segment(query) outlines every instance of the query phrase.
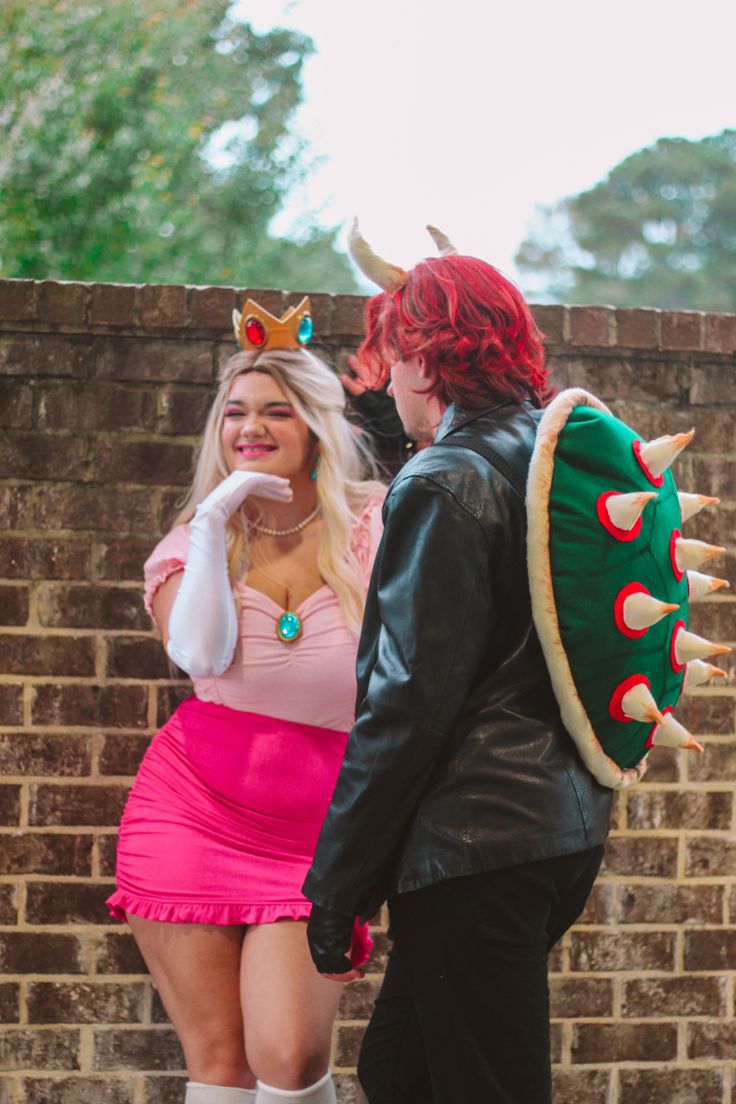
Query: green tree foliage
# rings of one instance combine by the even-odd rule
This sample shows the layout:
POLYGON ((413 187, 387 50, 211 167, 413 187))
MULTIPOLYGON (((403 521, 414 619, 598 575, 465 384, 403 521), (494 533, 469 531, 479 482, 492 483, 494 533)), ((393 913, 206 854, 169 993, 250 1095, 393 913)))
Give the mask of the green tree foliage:
POLYGON ((523 242, 515 260, 530 284, 559 301, 682 309, 736 311, 736 129, 700 140, 665 139, 627 158, 591 190, 541 210, 539 223, 531 236, 523 242))
POLYGON ((347 260, 335 251, 334 232, 311 228, 296 243, 275 239, 268 228, 287 192, 305 176, 305 151, 288 126, 301 97, 302 63, 313 47, 310 40, 294 30, 276 29, 258 36, 249 25, 228 17, 229 0, 5 0, 0 10, 0 176, 4 212, 0 228, 0 270, 6 276, 132 282, 230 283, 352 292, 356 285, 347 260))

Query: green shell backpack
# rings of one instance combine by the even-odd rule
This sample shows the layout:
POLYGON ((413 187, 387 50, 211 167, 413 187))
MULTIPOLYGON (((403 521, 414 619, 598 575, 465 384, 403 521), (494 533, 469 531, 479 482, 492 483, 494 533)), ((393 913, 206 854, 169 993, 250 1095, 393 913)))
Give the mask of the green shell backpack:
POLYGON ((578 388, 561 392, 546 409, 540 423, 527 483, 528 561, 533 616, 565 725, 588 767, 600 783, 619 790, 642 778, 651 746, 663 745, 703 750, 698 742, 675 718, 673 713, 683 689, 725 674, 707 659, 730 651, 688 631, 688 603, 728 584, 696 570, 708 559, 725 549, 682 537, 682 525, 699 510, 719 500, 700 495, 678 493, 669 466, 691 439, 694 431, 645 442, 592 395, 578 388))

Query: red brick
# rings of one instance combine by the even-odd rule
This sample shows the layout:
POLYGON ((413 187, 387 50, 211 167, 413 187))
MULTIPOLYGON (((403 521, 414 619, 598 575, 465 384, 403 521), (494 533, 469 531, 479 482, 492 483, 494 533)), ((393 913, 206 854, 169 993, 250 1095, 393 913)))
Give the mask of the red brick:
POLYGON ((178 516, 181 506, 181 493, 162 491, 161 495, 160 506, 158 517, 158 531, 164 534, 169 532, 178 516))
POLYGON ((566 308, 562 306, 532 304, 531 309, 534 320, 537 326, 541 331, 546 344, 562 344, 565 340, 565 318, 566 308))
POLYGON ((617 343, 619 347, 655 349, 659 347, 660 339, 659 328, 659 311, 644 309, 618 309, 615 313, 616 321, 617 343))
POLYGON ((114 877, 116 873, 116 858, 117 838, 117 834, 107 834, 98 836, 99 868, 99 872, 102 877, 114 877))
POLYGON ((213 354, 210 342, 189 339, 185 341, 160 339, 118 338, 100 340, 97 345, 96 368, 97 378, 103 380, 124 380, 150 382, 213 383, 213 354))
POLYGON ((702 343, 702 338, 701 334, 703 317, 702 313, 680 311, 676 312, 665 311, 661 313, 661 341, 663 349, 681 351, 700 350, 702 343))
POLYGON ((332 323, 334 304, 334 298, 332 294, 295 291, 284 294, 283 305, 283 311, 292 306, 297 306, 306 295, 309 297, 315 337, 318 341, 333 332, 332 323))
POLYGON ((235 298, 234 287, 225 287, 210 286, 206 287, 193 287, 190 292, 190 318, 192 326, 232 333, 232 313, 235 306, 235 298))
POLYGON ((38 285, 38 318, 45 323, 56 323, 69 326, 79 326, 84 322, 90 294, 89 285, 81 283, 45 281, 38 285))
POLYGON ((725 979, 710 977, 676 977, 636 979, 624 981, 623 990, 622 1011, 624 1016, 639 1018, 652 1018, 680 1016, 704 1016, 713 1017, 727 1015, 725 979))
POLYGON ((612 1023, 608 1024, 578 1024, 573 1026, 573 1033, 571 1057, 573 1063, 635 1062, 672 1061, 677 1055, 677 1030, 674 1024, 659 1023, 655 1024, 643 1023, 634 1024, 612 1023))
POLYGON ((39 428, 52 430, 69 429, 79 432, 112 430, 112 431, 141 432, 154 430, 156 397, 154 390, 87 385, 72 386, 62 384, 47 389, 41 395, 39 405, 39 428))
POLYGON ((705 1058, 731 1061, 736 1051, 736 1020, 731 1019, 727 1022, 693 1023, 687 1025, 687 1056, 691 1059, 705 1058))
POLYGON ((242 313, 246 300, 251 297, 262 307, 279 318, 284 310, 283 302, 284 296, 282 291, 274 289, 251 289, 235 289, 235 307, 242 313))
POLYGON ((607 924, 611 920, 613 900, 613 885, 604 883, 597 883, 592 889, 585 907, 577 922, 583 924, 607 924))
MULTIPOLYGON (((183 1099, 186 1076, 167 1076, 162 1074, 154 1075, 143 1076, 144 1104, 179 1104, 183 1099)), ((348 1104, 348 1101, 343 1102, 338 1096, 341 1104, 348 1104)), ((364 1097, 360 1104, 365 1104, 364 1097)))
POLYGON ((32 500, 33 486, 29 484, 27 485, 16 484, 0 486, 0 529, 10 530, 28 528, 32 523, 33 504, 32 500))
POLYGON ((83 776, 89 774, 91 762, 90 739, 87 735, 46 733, 42 735, 29 732, 17 733, 0 733, 0 774, 31 776, 83 776))
POLYGON ((101 325, 118 326, 131 326, 134 322, 135 300, 136 287, 132 285, 120 285, 94 284, 91 289, 91 321, 93 326, 101 325))
POLYGON ((7 585, 0 585, 0 625, 7 626, 24 626, 28 620, 29 606, 28 588, 23 586, 7 585))
POLYGON ((690 780, 700 782, 713 781, 717 783, 736 781, 736 741, 707 741, 705 748, 705 753, 701 756, 694 756, 688 764, 688 776, 690 780))
POLYGON ((149 533, 156 530, 155 501, 149 490, 127 491, 116 488, 114 493, 91 486, 50 486, 41 487, 38 505, 38 524, 45 529, 65 529, 95 531, 109 531, 117 537, 127 533, 149 533))
POLYGON ((692 369, 692 379, 689 396, 690 404, 696 407, 700 405, 712 405, 716 406, 733 405, 736 401, 736 375, 730 363, 717 364, 695 365, 692 369))
POLYGON ((338 1018, 348 1020, 369 1019, 372 1013, 374 1004, 380 988, 380 982, 368 980, 360 980, 344 986, 342 997, 338 1014, 338 1018))
POLYGON ((19 1000, 20 988, 18 983, 12 983, 6 982, 0 984, 0 1024, 6 1025, 19 1022, 20 1010, 19 1000))
POLYGON ((92 363, 92 341, 87 335, 32 337, 28 335, 13 335, 0 338, 0 375, 30 377, 71 377, 80 378, 89 376, 92 363))
POLYGON ((570 323, 570 341, 571 345, 598 346, 610 346, 614 340, 612 333, 615 319, 615 312, 610 308, 604 307, 573 306, 568 308, 570 323))
POLYGON ((608 1104, 608 1091, 610 1076, 608 1071, 591 1069, 587 1070, 573 1069, 562 1067, 554 1067, 552 1071, 553 1098, 561 1104, 608 1104))
MULTIPOLYGON (((691 487, 701 494, 715 495, 723 500, 736 499, 736 472, 731 456, 722 457, 706 456, 699 454, 691 454, 678 461, 684 474, 675 473, 676 479, 681 486, 691 487)), ((708 568, 711 574, 720 574, 720 558, 708 562, 708 568)))
POLYGON ((135 774, 146 751, 150 741, 150 737, 116 733, 105 735, 102 749, 99 760, 99 770, 102 775, 131 776, 135 774))
POLYGON ((569 379, 569 366, 567 360, 552 356, 547 359, 547 365, 549 376, 551 386, 557 390, 563 390, 570 386, 569 379))
POLYGON ((732 816, 733 794, 729 792, 679 792, 643 791, 629 793, 627 807, 629 828, 634 830, 687 829, 723 830, 730 827, 732 816))
POLYGON ((23 723, 23 710, 22 687, 17 685, 7 685, 0 685, 0 725, 19 725, 23 723))
POLYGON ((638 884, 620 886, 621 920, 625 923, 664 923, 669 924, 702 923, 721 923, 723 919, 723 887, 710 885, 662 885, 638 884))
POLYGON ((618 932, 599 932, 572 930, 570 945, 570 970, 587 972, 614 971, 672 970, 674 966, 675 935, 671 932, 629 932, 624 940, 618 932))
POLYGON ((87 477, 91 456, 91 446, 89 441, 78 437, 50 436, 40 437, 28 434, 15 434, 0 441, 0 474, 9 477, 40 479, 81 480, 87 477))
POLYGON ((6 974, 18 974, 35 973, 48 974, 71 973, 75 974, 84 972, 82 953, 78 939, 74 935, 11 931, 0 933, 0 965, 6 974))
POLYGON ((169 687, 162 686, 156 687, 157 701, 157 718, 156 723, 158 727, 166 723, 181 702, 187 699, 192 693, 191 684, 187 683, 169 687))
POLYGON ((730 314, 706 314, 703 320, 703 347, 706 352, 712 352, 730 354, 736 351, 736 315, 730 314))
POLYGON ((0 426, 7 429, 30 430, 33 424, 33 393, 30 387, 22 385, 0 381, 0 426))
POLYGON ((94 1051, 92 1064, 94 1070, 180 1070, 184 1069, 184 1060, 178 1040, 173 1029, 162 1027, 142 1029, 98 1029, 94 1031, 94 1051))
POLYGON ((131 538, 126 540, 108 540, 95 546, 94 555, 95 568, 94 575, 97 580, 106 580, 118 582, 127 581, 141 582, 143 575, 143 564, 150 554, 155 544, 154 540, 139 540, 131 538))
POLYGON ((104 1104, 134 1104, 134 1081, 132 1077, 113 1078, 109 1076, 102 1077, 70 1076, 59 1078, 44 1078, 40 1077, 24 1078, 21 1083, 24 1104, 104 1104))
POLYGON ((189 436, 199 436, 204 430, 207 414, 212 402, 212 396, 208 391, 192 390, 160 391, 158 395, 159 407, 159 416, 158 431, 163 434, 169 434, 189 436))
POLYGON ((193 449, 191 445, 146 441, 128 442, 115 438, 98 440, 94 471, 95 480, 106 482, 141 483, 145 485, 172 485, 189 486, 193 471, 193 449))
POLYGON ((36 298, 35 292, 36 286, 35 281, 22 279, 2 279, 0 283, 0 320, 7 321, 29 321, 34 319, 36 310, 35 302, 36 298))
POLYGON ((80 1039, 78 1030, 62 1028, 44 1031, 25 1028, 4 1031, 0 1038, 0 1070, 61 1070, 66 1071, 79 1069, 79 1051, 80 1039))
POLYGON ((145 687, 123 686, 76 686, 69 684, 41 684, 34 687, 31 710, 33 724, 57 726, 63 725, 132 728, 144 728, 147 724, 147 691, 145 687))
POLYGON ((364 331, 364 314, 366 298, 358 295, 334 295, 333 304, 333 312, 331 322, 331 335, 336 336, 353 336, 362 338, 364 331))
MULTIPOLYGON (((9 925, 15 925, 17 922, 18 906, 18 886, 7 883, 0 886, 0 924, 9 925)), ((0 1024, 3 1018, 0 1014, 0 1024)))
POLYGON ((73 585, 69 586, 48 584, 39 588, 39 618, 42 625, 54 628, 84 628, 137 630, 150 628, 150 621, 144 608, 141 588, 127 587, 73 585))
POLYGON ((113 826, 118 825, 127 796, 126 788, 119 785, 102 785, 32 784, 29 789, 29 823, 33 826, 113 826))
POLYGON ((676 876, 677 862, 677 839, 665 837, 656 839, 631 837, 609 837, 606 846, 602 872, 608 874, 644 876, 671 878, 676 876))
POLYGON ((683 1069, 634 1069, 622 1067, 619 1071, 620 1099, 628 1104, 721 1104, 723 1097, 723 1071, 715 1069, 698 1069, 690 1067, 683 1069))
POLYGON ((356 1067, 359 1051, 366 1028, 365 1024, 358 1026, 337 1025, 336 1032, 336 1038, 334 1054, 335 1065, 342 1067, 356 1067))
POLYGON ((115 887, 113 883, 100 884, 64 882, 29 882, 27 887, 26 910, 26 921, 30 924, 74 924, 83 923, 100 924, 112 922, 108 910, 104 903, 115 887))
POLYGON ((626 359, 619 356, 597 357, 585 356, 571 361, 569 368, 569 385, 589 390, 605 402, 626 396, 629 402, 655 402, 678 401, 687 376, 687 370, 682 364, 643 359, 626 359))
POLYGON ((143 1014, 144 983, 128 983, 34 982, 28 986, 28 1022, 34 1024, 62 1023, 69 1024, 94 1023, 132 1023, 141 1022, 143 1014))
POLYGON ((146 285, 140 289, 140 309, 142 324, 147 327, 173 328, 184 328, 187 324, 188 320, 186 288, 179 285, 146 285))
POLYGON ((16 785, 0 785, 0 825, 7 826, 15 826, 19 824, 20 820, 20 787, 16 785))
POLYGON ((101 974, 147 975, 147 969, 133 937, 129 932, 106 932, 97 953, 96 973, 101 974))
POLYGON ((554 1018, 576 1018, 609 1017, 613 1015, 613 983, 611 979, 570 977, 550 977, 550 1015, 554 1018))
POLYGON ((36 874, 90 876, 91 872, 92 838, 88 835, 50 834, 24 832, 3 835, 0 850, 0 874, 36 874))
POLYGON ((678 749, 672 749, 664 747, 658 747, 650 752, 647 761, 647 767, 644 785, 654 783, 672 783, 680 780, 682 766, 682 752, 678 749))
POLYGON ((48 636, 36 636, 0 633, 0 654, 3 658, 4 673, 55 676, 95 676, 95 641, 90 637, 48 636))
POLYGON ((709 970, 736 970, 736 929, 715 929, 711 930, 685 931, 685 969, 698 971, 709 970))
POLYGON ((729 876, 736 875, 736 848, 732 837, 721 838, 705 836, 701 837, 694 836, 686 840, 686 854, 685 867, 686 875, 691 877, 706 876, 729 876))
POLYGON ((9 536, 0 539, 0 575, 6 578, 33 579, 81 579, 89 577, 90 563, 90 552, 87 541, 9 536))
POLYGON ((119 636, 109 638, 107 644, 107 665, 106 672, 109 677, 127 678, 166 679, 171 677, 170 663, 159 639, 151 637, 126 637, 119 636))
MULTIPOLYGON (((721 695, 688 694, 681 699, 677 707, 677 719, 690 730, 699 734, 730 735, 734 733, 734 724, 736 713, 736 701, 733 697, 721 695)), ((703 823, 700 827, 708 827, 703 823)))

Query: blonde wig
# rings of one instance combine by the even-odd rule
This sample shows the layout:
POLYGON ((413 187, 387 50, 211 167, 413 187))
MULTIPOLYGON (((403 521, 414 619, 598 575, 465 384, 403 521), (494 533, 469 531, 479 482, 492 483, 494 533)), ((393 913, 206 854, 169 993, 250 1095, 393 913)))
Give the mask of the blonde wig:
MULTIPOLYGON (((198 505, 229 473, 223 453, 221 435, 225 408, 233 381, 240 375, 253 371, 264 372, 275 380, 319 444, 316 489, 323 520, 318 566, 321 576, 337 595, 346 624, 355 631, 359 629, 364 607, 364 586, 359 565, 351 549, 351 528, 369 496, 385 495, 385 488, 376 478, 376 467, 364 439, 345 418, 345 396, 340 381, 332 370, 307 350, 272 350, 260 352, 239 352, 226 361, 219 374, 219 387, 207 420, 200 447, 192 485, 174 524, 182 524, 190 521, 198 505)), ((242 578, 249 564, 248 521, 242 508, 228 521, 227 548, 230 576, 233 583, 242 578)))

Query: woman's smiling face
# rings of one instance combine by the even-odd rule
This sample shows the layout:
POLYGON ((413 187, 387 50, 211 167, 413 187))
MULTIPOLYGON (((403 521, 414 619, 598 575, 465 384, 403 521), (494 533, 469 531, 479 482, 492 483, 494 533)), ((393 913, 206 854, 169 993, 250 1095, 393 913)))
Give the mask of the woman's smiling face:
POLYGON ((263 471, 286 478, 292 478, 312 467, 315 450, 308 427, 293 407, 277 382, 270 375, 254 370, 236 377, 231 386, 224 412, 221 435, 223 450, 228 470, 263 471))

